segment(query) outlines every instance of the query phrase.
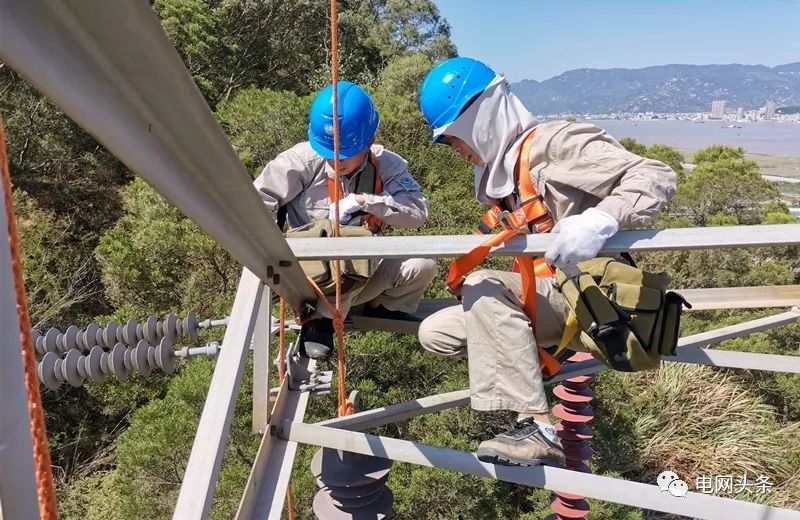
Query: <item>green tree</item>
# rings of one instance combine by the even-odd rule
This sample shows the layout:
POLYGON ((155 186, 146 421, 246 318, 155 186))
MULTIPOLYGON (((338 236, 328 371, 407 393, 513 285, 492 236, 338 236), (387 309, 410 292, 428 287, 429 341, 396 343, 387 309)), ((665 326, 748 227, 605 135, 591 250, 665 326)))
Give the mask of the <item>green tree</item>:
POLYGON ((53 325, 56 320, 62 321, 81 317, 78 308, 92 298, 99 296, 99 286, 90 274, 93 261, 91 252, 74 253, 74 246, 69 242, 71 221, 57 218, 52 212, 41 209, 29 195, 21 190, 15 190, 13 196, 22 256, 28 306, 32 326, 39 329, 53 325))
MULTIPOLYGON (((233 0, 222 2, 207 0, 157 0, 153 6, 162 19, 162 24, 212 106, 246 87, 286 90, 306 94, 330 81, 329 63, 328 4, 313 0, 233 0)), ((339 43, 341 77, 365 84, 378 75, 387 60, 411 52, 423 52, 437 60, 454 54, 454 47, 449 39, 449 28, 432 1, 354 0, 340 3, 339 43)))
POLYGON ((712 145, 712 146, 699 150, 693 155, 692 159, 695 164, 699 165, 703 163, 707 163, 716 162, 722 160, 741 161, 745 159, 745 150, 741 147, 732 147, 724 145, 712 145))
POLYGON ((626 137, 619 140, 620 144, 624 147, 629 151, 638 155, 643 156, 647 153, 647 146, 643 144, 638 142, 634 138, 626 137))
POLYGON ((678 174, 679 178, 682 178, 684 174, 684 168, 683 164, 685 160, 684 155, 674 148, 661 144, 649 146, 644 156, 661 161, 669 166, 678 174))
POLYGON ((282 151, 306 139, 307 119, 310 102, 309 98, 302 98, 291 92, 278 92, 249 88, 241 91, 232 98, 220 104, 217 113, 220 122, 228 135, 235 150, 247 169, 256 175, 272 159, 282 151))
POLYGON ((101 239, 96 251, 97 258, 102 268, 102 278, 108 298, 118 306, 131 305, 148 313, 177 312, 191 308, 203 315, 213 315, 228 312, 227 306, 238 281, 239 269, 228 253, 144 182, 137 179, 122 191, 126 214, 101 239))
POLYGON ((755 162, 746 160, 726 158, 714 161, 702 161, 679 187, 677 195, 671 204, 671 214, 688 217, 695 225, 705 226, 713 215, 722 214, 735 218, 739 224, 756 224, 761 222, 764 204, 777 202, 779 195, 776 189, 761 177, 759 168, 755 162))

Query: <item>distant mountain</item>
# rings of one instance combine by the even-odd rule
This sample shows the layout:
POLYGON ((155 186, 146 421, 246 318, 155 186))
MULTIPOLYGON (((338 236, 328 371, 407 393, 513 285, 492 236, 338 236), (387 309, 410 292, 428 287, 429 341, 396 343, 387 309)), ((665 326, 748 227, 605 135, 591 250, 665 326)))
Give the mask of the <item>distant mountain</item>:
POLYGON ((525 80, 511 85, 512 91, 517 94, 531 111, 537 114, 574 113, 645 112, 688 112, 709 111, 712 100, 727 100, 729 108, 743 107, 750 109, 762 107, 767 100, 773 100, 780 106, 800 105, 800 61, 770 68, 762 65, 668 65, 634 69, 580 69, 569 71, 544 81, 525 80))

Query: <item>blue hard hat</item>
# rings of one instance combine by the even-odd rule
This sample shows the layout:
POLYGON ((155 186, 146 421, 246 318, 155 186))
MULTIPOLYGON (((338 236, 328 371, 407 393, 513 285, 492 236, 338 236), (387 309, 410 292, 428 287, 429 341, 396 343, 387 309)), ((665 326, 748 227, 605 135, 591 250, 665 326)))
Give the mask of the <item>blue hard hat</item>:
POLYGON ((432 129, 436 129, 454 121, 473 99, 484 91, 496 76, 495 72, 482 62, 471 58, 457 57, 442 62, 432 68, 425 78, 420 88, 419 101, 422 112, 432 129))
MULTIPOLYGON (((338 110, 340 145, 339 159, 347 159, 357 154, 369 146, 377 130, 379 117, 372 100, 362 88, 350 82, 340 81, 338 85, 338 110)), ((326 85, 315 97, 311 105, 308 130, 308 139, 312 147, 318 154, 327 159, 334 159, 333 112, 333 85, 326 85)))

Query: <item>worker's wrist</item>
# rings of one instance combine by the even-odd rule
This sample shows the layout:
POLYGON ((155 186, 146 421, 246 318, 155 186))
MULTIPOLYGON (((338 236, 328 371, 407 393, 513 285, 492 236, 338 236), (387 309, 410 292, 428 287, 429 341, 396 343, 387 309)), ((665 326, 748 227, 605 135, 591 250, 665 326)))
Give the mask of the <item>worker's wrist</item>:
POLYGON ((364 194, 356 194, 355 197, 356 202, 363 207, 366 203, 366 198, 364 194))

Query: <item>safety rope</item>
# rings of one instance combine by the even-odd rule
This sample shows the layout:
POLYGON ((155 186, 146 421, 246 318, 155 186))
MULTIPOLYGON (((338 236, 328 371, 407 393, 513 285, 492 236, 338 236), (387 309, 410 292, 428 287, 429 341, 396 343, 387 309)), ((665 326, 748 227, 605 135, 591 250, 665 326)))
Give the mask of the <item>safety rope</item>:
MULTIPOLYGON (((341 178, 339 169, 340 159, 340 141, 338 111, 338 18, 337 0, 331 0, 330 4, 331 56, 331 68, 333 91, 333 123, 334 157, 335 200, 334 237, 341 237, 339 209, 339 201, 341 197, 341 178)), ((354 410, 353 403, 348 400, 346 394, 346 369, 344 343, 344 318, 341 312, 341 299, 342 295, 341 280, 341 261, 337 258, 334 262, 335 268, 335 311, 333 315, 334 329, 336 334, 337 352, 338 416, 350 415, 354 410)), ((327 298, 322 297, 323 301, 327 302, 327 298)))
POLYGON ((24 370, 24 380, 27 393, 27 403, 31 434, 39 510, 41 520, 56 520, 58 516, 53 482, 50 456, 37 374, 37 364, 34 353, 29 316, 28 312, 16 222, 14 215, 12 189, 5 143, 5 130, 2 120, 0 120, 0 166, 2 177, 12 267, 13 273, 24 370))

